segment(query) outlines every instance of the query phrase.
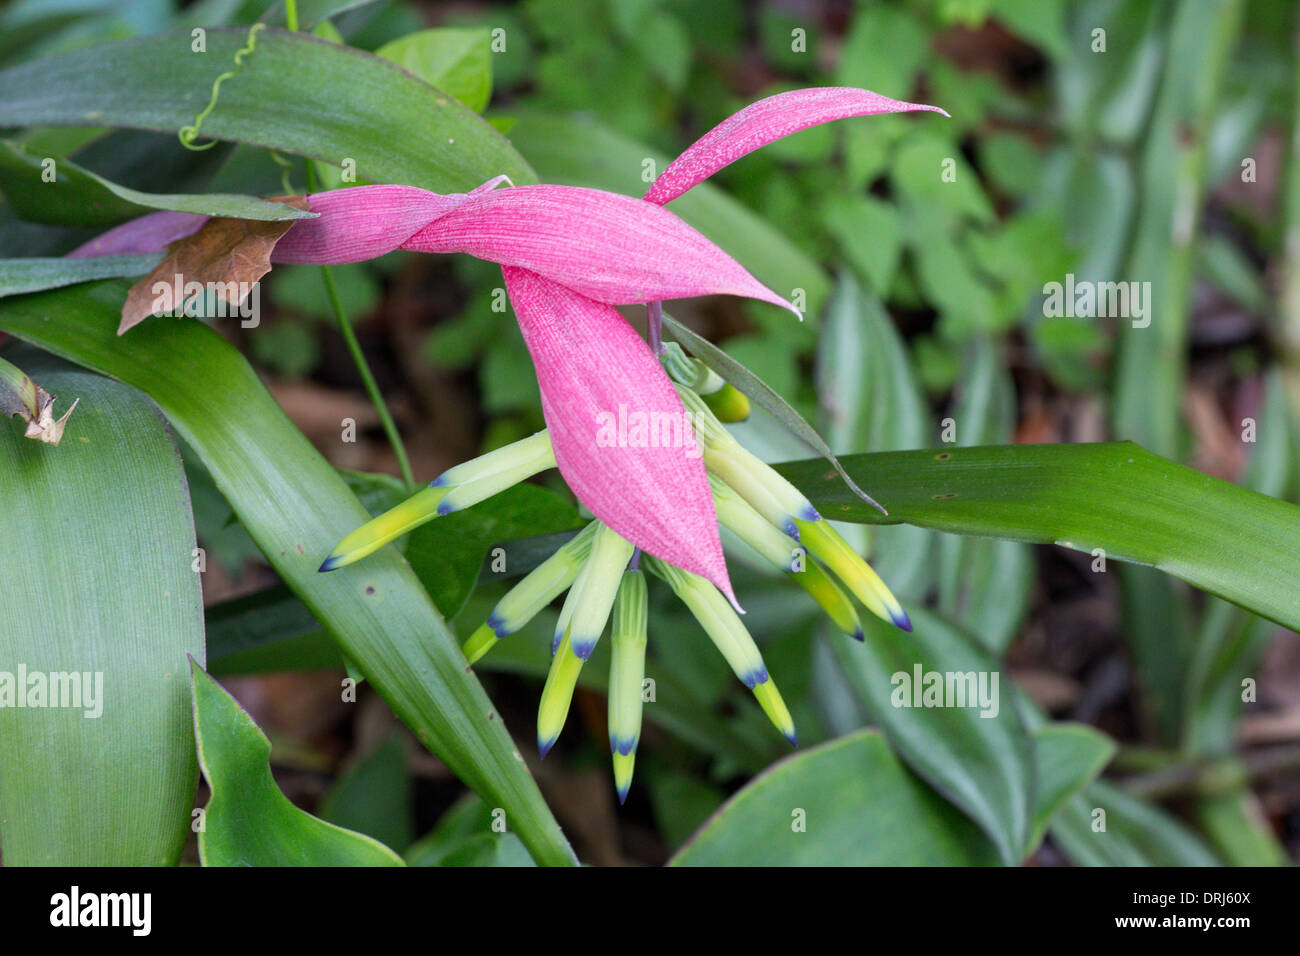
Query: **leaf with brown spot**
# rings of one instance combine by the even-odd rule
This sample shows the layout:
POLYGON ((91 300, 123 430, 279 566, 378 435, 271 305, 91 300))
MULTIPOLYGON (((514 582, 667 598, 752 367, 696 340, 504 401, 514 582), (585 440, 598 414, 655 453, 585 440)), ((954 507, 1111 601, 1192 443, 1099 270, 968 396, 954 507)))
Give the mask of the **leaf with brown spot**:
MULTIPOLYGON (((211 290, 232 310, 239 307, 248 294, 247 290, 271 269, 270 255, 277 242, 292 225, 293 221, 259 221, 229 218, 213 218, 197 231, 168 245, 166 257, 146 276, 131 287, 123 306, 118 335, 122 334, 148 317, 180 310, 186 303, 173 301, 177 276, 182 290, 190 283, 198 283, 211 290)), ((282 202, 303 210, 309 209, 305 195, 272 197, 272 201, 282 202)))
POLYGON ((20 369, 0 358, 0 414, 7 418, 16 415, 21 416, 28 425, 24 436, 57 446, 61 440, 66 422, 78 403, 76 400, 60 419, 54 420, 53 407, 56 397, 38 385, 20 369))

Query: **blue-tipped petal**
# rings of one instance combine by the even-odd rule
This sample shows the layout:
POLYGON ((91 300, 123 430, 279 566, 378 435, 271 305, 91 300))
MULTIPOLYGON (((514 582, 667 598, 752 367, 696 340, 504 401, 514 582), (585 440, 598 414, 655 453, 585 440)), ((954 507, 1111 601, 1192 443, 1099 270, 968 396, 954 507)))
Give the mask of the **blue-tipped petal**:
POLYGON ((558 738, 558 736, 552 737, 548 740, 544 739, 540 736, 538 738, 538 746, 540 759, 545 759, 558 738))
MULTIPOLYGON (((913 627, 909 617, 902 608, 899 608, 891 614, 892 621, 895 625, 904 631, 911 632, 913 627)), ((864 639, 859 636, 859 640, 864 639)))
POLYGON ((499 617, 494 611, 489 616, 486 622, 488 626, 498 638, 503 638, 513 633, 509 628, 506 622, 499 617))
POLYGON ((328 572, 334 570, 340 566, 343 556, 331 554, 320 566, 317 572, 328 572))

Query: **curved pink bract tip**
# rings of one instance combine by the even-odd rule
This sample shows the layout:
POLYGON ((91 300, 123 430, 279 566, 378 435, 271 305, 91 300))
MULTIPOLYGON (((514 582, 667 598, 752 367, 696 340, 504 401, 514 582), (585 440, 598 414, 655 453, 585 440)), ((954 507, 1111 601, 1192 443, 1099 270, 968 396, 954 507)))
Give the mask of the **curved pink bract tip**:
POLYGON ((849 117, 913 111, 933 111, 949 115, 938 107, 895 100, 866 90, 847 87, 823 87, 797 90, 772 96, 756 102, 727 118, 685 150, 661 174, 643 197, 645 201, 661 205, 674 199, 736 160, 773 141, 815 125, 849 117))
POLYGON ((632 544, 669 563, 709 579, 735 604, 720 540, 712 496, 705 469, 689 428, 681 400, 647 344, 616 310, 539 275, 517 267, 504 266, 506 288, 537 373, 543 411, 560 472, 573 492, 599 519, 632 544), (662 426, 636 436, 634 425, 637 419, 662 426))

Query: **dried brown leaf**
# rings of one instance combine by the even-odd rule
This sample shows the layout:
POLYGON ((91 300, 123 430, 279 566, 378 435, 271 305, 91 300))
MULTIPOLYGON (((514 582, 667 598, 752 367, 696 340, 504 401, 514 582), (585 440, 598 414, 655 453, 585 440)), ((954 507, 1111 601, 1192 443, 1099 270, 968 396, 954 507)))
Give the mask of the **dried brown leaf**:
MULTIPOLYGON (((294 220, 262 221, 214 217, 196 232, 168 245, 167 254, 153 270, 130 289, 123 307, 119 336, 151 315, 172 313, 183 308, 186 285, 197 283, 223 300, 231 311, 241 306, 254 284, 271 269, 270 255, 277 242, 293 224, 294 220)), ((275 197, 271 199, 306 211, 309 207, 306 198, 300 195, 275 197)))

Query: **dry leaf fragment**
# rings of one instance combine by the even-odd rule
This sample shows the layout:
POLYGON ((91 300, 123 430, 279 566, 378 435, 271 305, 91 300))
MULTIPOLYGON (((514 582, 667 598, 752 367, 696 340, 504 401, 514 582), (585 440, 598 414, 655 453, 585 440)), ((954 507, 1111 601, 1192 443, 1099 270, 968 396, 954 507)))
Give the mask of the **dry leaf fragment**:
POLYGON ((6 418, 15 415, 21 416, 28 425, 24 436, 57 446, 62 438, 66 422, 80 400, 75 401, 59 420, 54 420, 53 407, 56 397, 39 386, 21 370, 0 358, 0 413, 6 418))
MULTIPOLYGON (((123 305, 119 336, 151 315, 181 312, 199 290, 212 293, 227 305, 228 314, 234 314, 241 306, 259 279, 271 270, 270 255, 276 244, 296 220, 262 221, 214 217, 193 234, 170 243, 164 258, 147 276, 132 286, 123 305)), ((282 202, 303 210, 309 209, 306 196, 273 196, 272 201, 282 202)))

